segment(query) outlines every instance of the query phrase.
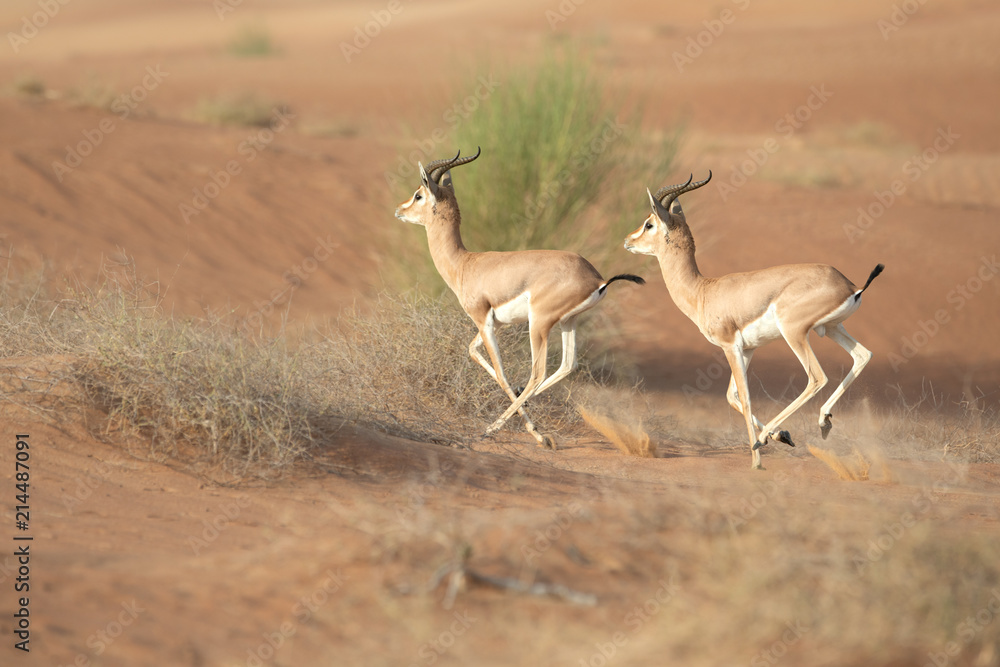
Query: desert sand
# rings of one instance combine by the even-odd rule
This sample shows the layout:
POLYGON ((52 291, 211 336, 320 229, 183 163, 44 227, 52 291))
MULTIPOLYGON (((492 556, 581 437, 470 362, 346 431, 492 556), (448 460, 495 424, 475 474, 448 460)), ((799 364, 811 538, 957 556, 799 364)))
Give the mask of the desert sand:
MULTIPOLYGON (((180 317, 227 311, 307 327, 331 322, 345 306, 371 302, 394 259, 383 241, 399 194, 386 180, 466 96, 470 73, 503 81, 504 69, 566 42, 585 52, 621 99, 643 99, 643 127, 652 137, 685 127, 674 171, 612 186, 643 191, 713 170, 714 183, 684 201, 703 272, 709 276, 785 263, 830 262, 859 285, 879 261, 887 266, 848 328, 876 357, 842 403, 843 419, 826 444, 811 430, 799 440, 850 452, 852 441, 876 443, 902 408, 934 392, 941 404, 922 417, 960 414, 969 404, 989 415, 1000 401, 1000 225, 1000 9, 986 1, 903 3, 852 1, 812 6, 780 0, 735 0, 718 8, 675 2, 395 2, 74 0, 38 20, 43 3, 15 0, 0 5, 0 87, 0 253, 14 276, 43 269, 57 280, 93 281, 104 263, 132 258, 141 272, 160 281, 164 311, 180 317), (205 97, 251 93, 288 107, 265 136, 260 128, 205 123, 195 111, 205 97), (276 47, 265 57, 237 58, 226 46, 247 25, 267 31, 276 47), (87 103, 107 89, 126 97, 115 106, 87 103), (19 93, 29 78, 44 82, 44 96, 19 93), (381 16, 385 21, 366 42, 358 33, 381 16)), ((845 482, 804 450, 767 448, 765 473, 751 473, 742 421, 724 401, 727 375, 713 377, 694 401, 684 392, 717 368, 721 356, 671 303, 654 261, 622 253, 622 265, 648 279, 646 288, 619 292, 615 313, 653 406, 677 428, 655 459, 627 458, 597 433, 564 440, 558 453, 539 452, 515 429, 460 450, 363 431, 343 436, 312 460, 271 481, 222 486, 177 461, 154 462, 95 437, 82 422, 49 419, 14 403, 3 411, 4 536, 13 545, 15 434, 30 433, 33 468, 31 654, 13 649, 16 560, 6 545, 0 558, 0 662, 7 665, 770 664, 924 664, 943 654, 951 664, 999 665, 1000 619, 984 624, 955 657, 921 644, 902 619, 931 612, 901 607, 895 638, 880 655, 853 634, 839 644, 821 631, 794 633, 795 619, 773 616, 765 594, 801 547, 799 525, 830 525, 830 540, 809 541, 806 552, 850 573, 853 553, 867 553, 909 513, 908 535, 997 535, 1000 522, 998 463, 910 451, 904 437, 889 454, 887 477, 845 482), (596 597, 593 606, 469 585, 447 609, 445 588, 423 591, 438 568, 466 548, 475 571, 558 584, 596 597), (699 587, 699 566, 749 582, 759 570, 737 558, 744 547, 772 583, 729 592, 699 587), (733 527, 750 503, 761 527, 733 527), (730 551, 720 563, 711 550, 723 542, 730 551)), ((754 357, 753 390, 778 394, 805 377, 788 347, 776 343, 754 357)), ((814 345, 832 379, 847 370, 850 358, 826 339, 814 345)), ((850 592, 843 614, 863 618, 867 597, 850 592)), ((958 608, 946 627, 957 625, 977 608, 958 608)), ((974 583, 987 610, 992 582, 974 583)), ((441 158, 456 149, 444 140, 431 153, 441 158)), ((31 360, 7 361, 10 375, 31 360)))

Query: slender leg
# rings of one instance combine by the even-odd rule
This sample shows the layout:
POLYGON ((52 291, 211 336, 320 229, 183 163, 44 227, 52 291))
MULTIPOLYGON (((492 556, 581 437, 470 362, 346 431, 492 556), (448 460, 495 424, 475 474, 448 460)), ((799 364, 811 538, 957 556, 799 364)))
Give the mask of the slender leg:
POLYGON ((827 336, 847 351, 853 357, 853 366, 828 400, 822 407, 820 411, 819 421, 822 437, 826 438, 832 428, 832 409, 835 403, 839 400, 846 390, 860 374, 873 357, 872 353, 851 336, 847 332, 842 323, 832 328, 827 328, 827 336))
POLYGON ((794 335, 786 335, 785 339, 806 371, 808 381, 805 390, 763 428, 761 445, 768 438, 775 437, 780 440, 781 438, 776 430, 782 423, 805 403, 818 393, 827 382, 827 378, 822 369, 808 341, 808 330, 794 335))
MULTIPOLYGON (((498 383, 513 403, 517 397, 504 374, 498 346, 495 336, 495 324, 491 315, 481 328, 480 332, 470 345, 469 349, 471 355, 498 383), (485 343, 493 365, 481 355, 480 348, 485 343)), ((525 409, 522 405, 518 410, 525 423, 525 429, 535 438, 539 445, 551 448, 552 442, 550 437, 539 432, 525 409)))
MULTIPOLYGON (((736 380, 736 374, 734 373, 731 378, 727 392, 727 399, 731 406, 742 415, 743 410, 739 393, 737 389, 736 380)), ((743 350, 743 367, 745 371, 748 369, 754 350, 743 350)), ((754 425, 758 431, 763 429, 763 425, 755 416, 750 415, 754 425)))
POLYGON ((744 354, 741 347, 737 346, 732 349, 724 349, 726 357, 730 365, 741 404, 741 410, 746 422, 752 453, 752 469, 763 469, 755 425, 753 421, 746 374, 746 364, 744 354))
POLYGON ((560 367, 539 386, 534 395, 540 394, 570 374, 577 367, 576 358, 576 346, 575 341, 576 327, 575 322, 562 330, 561 334, 562 340, 562 361, 560 367))
POLYGON ((487 429, 486 434, 490 435, 500 429, 504 424, 530 397, 534 395, 545 378, 547 361, 546 357, 547 351, 547 339, 554 322, 543 325, 530 322, 530 330, 532 354, 532 371, 526 387, 501 416, 487 429))

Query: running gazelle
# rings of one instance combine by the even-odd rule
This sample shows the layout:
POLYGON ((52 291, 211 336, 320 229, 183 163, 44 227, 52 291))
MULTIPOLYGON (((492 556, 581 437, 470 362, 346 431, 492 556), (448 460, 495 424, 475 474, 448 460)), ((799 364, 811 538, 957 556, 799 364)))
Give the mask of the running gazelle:
POLYGON ((425 227, 430 252, 436 268, 477 327, 478 333, 469 346, 470 354, 501 386, 513 403, 486 431, 487 435, 494 433, 517 411, 524 419, 526 428, 541 446, 555 449, 552 438, 538 431, 524 408, 525 402, 566 377, 576 366, 576 319, 599 302, 612 282, 625 279, 643 285, 644 279, 624 273, 605 280, 591 263, 576 253, 557 250, 531 250, 500 252, 470 252, 464 246, 460 232, 461 216, 449 170, 473 161, 481 155, 481 149, 475 156, 437 160, 420 169, 421 184, 412 197, 397 207, 396 218, 425 227), (529 325, 532 359, 530 379, 518 395, 504 375, 495 333, 503 325, 527 321, 529 325), (546 352, 550 333, 557 324, 562 331, 562 362, 556 372, 546 378, 546 352), (489 360, 482 355, 481 349, 485 345, 489 360))
POLYGON ((878 263, 860 290, 834 267, 822 264, 794 264, 711 278, 701 275, 695 259, 695 242, 677 197, 709 183, 711 171, 707 179, 692 184, 693 176, 685 183, 661 188, 655 195, 648 192, 652 211, 641 226, 625 238, 624 248, 632 253, 656 256, 670 296, 681 311, 696 324, 708 341, 722 348, 733 373, 726 396, 730 404, 744 416, 752 449, 752 468, 762 468, 759 449, 773 439, 794 446, 787 431, 778 431, 780 425, 818 392, 828 381, 808 341, 809 331, 831 338, 853 357, 853 366, 820 410, 819 425, 824 439, 832 427, 832 408, 872 358, 872 353, 847 333, 842 323, 859 308, 862 294, 885 267, 878 263), (755 349, 783 337, 804 368, 809 379, 803 392, 765 426, 752 414, 746 372, 755 349))

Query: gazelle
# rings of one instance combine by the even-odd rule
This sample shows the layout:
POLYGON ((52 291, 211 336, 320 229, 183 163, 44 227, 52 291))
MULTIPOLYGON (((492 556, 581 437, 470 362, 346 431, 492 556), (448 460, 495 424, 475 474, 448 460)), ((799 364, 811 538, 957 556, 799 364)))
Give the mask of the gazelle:
POLYGON ((783 265, 755 271, 731 274, 717 278, 706 278, 699 271, 695 258, 695 243, 677 197, 707 184, 711 176, 693 184, 693 175, 686 183, 662 188, 654 195, 648 191, 652 212, 640 227, 625 238, 624 248, 633 253, 657 256, 666 287, 678 308, 697 325, 708 341, 722 348, 733 372, 727 393, 728 402, 744 416, 752 449, 752 467, 762 469, 759 449, 772 439, 794 446, 787 431, 778 431, 779 426, 827 384, 827 378, 809 344, 809 331, 827 336, 846 350, 853 358, 853 366, 820 411, 819 424, 824 439, 832 427, 832 407, 872 358, 872 353, 847 333, 842 323, 859 308, 862 294, 885 267, 878 263, 861 290, 835 268, 821 264, 783 265), (755 349, 783 337, 806 371, 808 382, 804 391, 765 426, 753 415, 748 391, 747 369, 755 349))
POLYGON ((575 253, 553 250, 530 250, 506 252, 470 252, 465 248, 460 233, 461 217, 450 174, 451 169, 475 160, 481 153, 481 148, 475 156, 436 160, 425 168, 419 164, 421 184, 412 197, 397 207, 395 215, 401 220, 425 227, 431 256, 438 271, 479 330, 469 347, 470 354, 500 385, 513 403, 486 431, 487 436, 494 433, 517 411, 524 419, 526 428, 541 446, 554 449, 554 440, 538 431, 524 408, 525 402, 566 377, 576 366, 575 330, 578 317, 601 301, 611 282, 624 279, 643 285, 644 280, 638 276, 623 274, 605 280, 587 260, 575 253), (495 332, 502 325, 524 322, 529 323, 532 363, 530 378, 520 394, 515 392, 504 375, 495 332), (546 353, 550 332, 558 323, 562 332, 562 362, 556 372, 546 378, 546 353), (484 357, 480 348, 485 344, 490 361, 484 357))

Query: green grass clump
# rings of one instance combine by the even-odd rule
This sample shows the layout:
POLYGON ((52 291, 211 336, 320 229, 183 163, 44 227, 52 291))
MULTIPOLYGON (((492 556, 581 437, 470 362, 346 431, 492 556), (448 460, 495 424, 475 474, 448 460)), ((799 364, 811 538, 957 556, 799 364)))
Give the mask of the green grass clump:
POLYGON ((273 55, 277 52, 269 34, 262 26, 246 26, 239 31, 227 45, 227 52, 235 56, 244 58, 265 57, 273 55))
MULTIPOLYGON (((580 252, 606 274, 614 263, 626 264, 619 240, 639 224, 649 203, 642 194, 642 184, 659 181, 668 170, 676 149, 675 134, 655 141, 640 130, 638 107, 626 108, 614 100, 614 92, 585 60, 571 53, 550 54, 537 63, 490 76, 499 84, 472 107, 458 98, 463 113, 455 117, 453 134, 422 161, 452 156, 460 148, 466 156, 481 146, 484 154, 477 162, 456 170, 453 176, 463 218, 462 233, 466 246, 473 251, 551 248, 580 252)), ((415 268, 427 282, 442 286, 424 249, 422 260, 403 250, 410 258, 406 284, 411 284, 415 268)), ((420 184, 415 176, 395 193, 403 198, 420 184)), ((404 246, 414 247, 412 228, 399 231, 404 246)), ((477 75, 459 91, 474 90, 485 93, 477 75)))

